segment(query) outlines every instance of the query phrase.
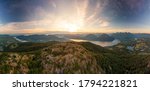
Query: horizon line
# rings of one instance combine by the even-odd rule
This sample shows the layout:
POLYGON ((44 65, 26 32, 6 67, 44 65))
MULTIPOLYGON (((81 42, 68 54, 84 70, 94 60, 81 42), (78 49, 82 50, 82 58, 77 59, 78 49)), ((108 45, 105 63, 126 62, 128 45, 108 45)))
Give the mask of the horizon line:
MULTIPOLYGON (((107 34, 120 33, 126 33, 139 34, 150 34, 150 33, 148 33, 142 32, 144 33, 140 32, 67 32, 61 33, 63 32, 56 33, 50 32, 52 33, 8 33, 10 34, 6 33, 0 33, 0 35, 47 35, 45 34, 49 35, 62 34, 71 34, 69 35, 73 34, 71 35, 76 34, 107 34)), ((57 30, 57 32, 58 32, 58 31, 57 30)))

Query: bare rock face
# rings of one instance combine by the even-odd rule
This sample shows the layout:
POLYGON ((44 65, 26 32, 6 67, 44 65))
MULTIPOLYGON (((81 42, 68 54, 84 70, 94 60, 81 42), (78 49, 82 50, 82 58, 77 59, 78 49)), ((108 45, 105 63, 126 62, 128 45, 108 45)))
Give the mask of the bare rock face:
POLYGON ((41 51, 42 63, 44 70, 43 68, 43 73, 74 73, 101 73, 103 72, 101 68, 97 64, 96 60, 95 59, 91 54, 89 51, 88 51, 83 47, 82 46, 75 43, 71 43, 67 42, 68 43, 62 43, 56 44, 50 47, 46 48, 41 51))

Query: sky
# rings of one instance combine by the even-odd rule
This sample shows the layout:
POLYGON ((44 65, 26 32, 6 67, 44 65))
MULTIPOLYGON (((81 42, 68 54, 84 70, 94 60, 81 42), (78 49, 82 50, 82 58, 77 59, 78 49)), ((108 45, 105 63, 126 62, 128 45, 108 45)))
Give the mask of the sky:
POLYGON ((0 34, 25 33, 41 33, 60 32, 103 32, 109 33, 112 32, 121 32, 150 33, 150 0, 0 0, 0 34))

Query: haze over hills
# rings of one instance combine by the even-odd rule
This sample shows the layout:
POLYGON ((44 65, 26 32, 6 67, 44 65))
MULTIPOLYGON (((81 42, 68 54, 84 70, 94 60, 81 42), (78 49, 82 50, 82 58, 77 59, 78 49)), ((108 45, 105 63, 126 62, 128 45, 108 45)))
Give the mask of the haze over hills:
POLYGON ((26 35, 23 35, 15 37, 18 38, 18 39, 30 42, 42 42, 55 41, 63 41, 66 39, 60 38, 56 37, 58 36, 52 35, 28 35, 24 36, 26 35))
POLYGON ((111 41, 115 40, 115 38, 106 34, 104 34, 100 35, 97 39, 97 40, 102 41, 111 41))
MULTIPOLYGON (((117 74, 115 73, 123 74, 134 73, 139 74, 150 73, 150 42, 148 34, 141 34, 123 33, 113 33, 111 34, 98 34, 100 35, 92 34, 82 34, 78 34, 74 35, 78 39, 89 38, 89 41, 83 42, 74 42, 70 40, 67 36, 71 36, 70 34, 66 35, 31 35, 12 35, 0 35, 0 69, 0 73, 53 73, 57 74, 70 73, 76 74, 74 73, 94 73, 98 74, 103 73, 108 74, 117 74), (111 39, 117 39, 121 42, 115 45, 103 47, 99 45, 94 44, 90 42, 92 38, 95 38, 102 42, 104 41, 103 37, 107 39, 107 37, 111 39), (18 41, 17 39, 26 41, 27 42, 18 41), (45 41, 40 41, 43 40, 45 41)), ((107 41, 109 40, 105 40, 104 44, 107 41)))
POLYGON ((107 34, 96 35, 92 34, 89 34, 85 36, 82 38, 86 40, 99 41, 106 42, 109 41, 107 42, 112 41, 115 39, 107 34))
MULTIPOLYGON (((125 33, 113 33, 112 36, 113 37, 120 40, 121 41, 126 41, 131 40, 137 37, 135 35, 137 34, 134 34, 127 32, 125 33)), ((139 36, 139 38, 140 38, 140 37, 139 36)))

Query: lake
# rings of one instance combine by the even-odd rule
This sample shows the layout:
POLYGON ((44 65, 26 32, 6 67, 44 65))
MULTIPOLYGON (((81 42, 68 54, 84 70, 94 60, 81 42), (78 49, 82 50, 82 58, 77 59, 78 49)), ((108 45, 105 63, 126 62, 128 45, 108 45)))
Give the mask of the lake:
POLYGON ((119 42, 120 44, 120 41, 116 39, 115 40, 111 42, 107 42, 95 41, 84 40, 78 39, 70 39, 71 41, 80 42, 90 42, 94 44, 99 45, 103 47, 113 46, 118 44, 119 42))

